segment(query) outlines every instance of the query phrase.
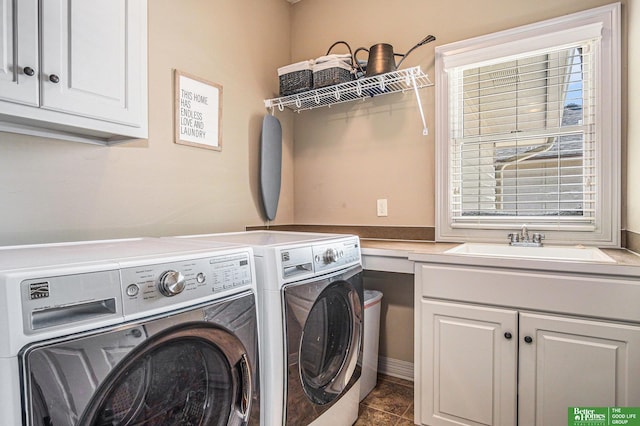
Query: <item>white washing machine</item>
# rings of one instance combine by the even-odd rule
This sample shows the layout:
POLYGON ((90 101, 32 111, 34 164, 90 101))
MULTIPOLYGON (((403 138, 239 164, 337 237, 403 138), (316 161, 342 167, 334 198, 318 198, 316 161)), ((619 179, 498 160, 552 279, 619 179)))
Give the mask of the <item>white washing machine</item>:
POLYGON ((232 425, 259 424, 258 334, 253 253, 251 248, 221 244, 197 249, 191 244, 159 239, 132 239, 0 248, 0 409, 2 424, 31 426, 124 425, 232 425))
POLYGON ((224 242, 253 246, 256 261, 261 337, 262 408, 263 424, 267 426, 280 425, 313 425, 350 426, 357 420, 361 366, 363 325, 363 292, 359 237, 350 235, 265 231, 246 232, 177 237, 205 244, 224 242))

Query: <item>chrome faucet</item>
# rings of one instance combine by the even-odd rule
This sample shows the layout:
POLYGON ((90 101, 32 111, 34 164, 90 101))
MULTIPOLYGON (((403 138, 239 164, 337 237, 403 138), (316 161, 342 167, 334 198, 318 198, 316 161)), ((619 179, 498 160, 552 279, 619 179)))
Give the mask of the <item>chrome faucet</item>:
POLYGON ((526 224, 524 224, 521 229, 520 233, 508 233, 509 243, 512 246, 518 246, 539 247, 543 246, 542 240, 545 238, 545 235, 541 233, 533 233, 530 238, 528 229, 526 224))

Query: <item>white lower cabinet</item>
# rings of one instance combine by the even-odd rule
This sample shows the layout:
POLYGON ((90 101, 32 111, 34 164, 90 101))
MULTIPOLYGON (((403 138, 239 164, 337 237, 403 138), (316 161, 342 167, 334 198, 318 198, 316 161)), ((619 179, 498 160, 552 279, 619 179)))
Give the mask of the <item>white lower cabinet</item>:
POLYGON ((567 425, 568 407, 601 407, 640 406, 640 326, 535 313, 519 313, 520 336, 519 353, 519 425, 567 425))
POLYGON ((416 351, 417 362, 416 381, 416 422, 426 425, 465 425, 535 426, 567 424, 569 407, 640 406, 640 326, 582 318, 420 298, 416 319, 421 323, 417 327, 419 346, 416 351))
POLYGON ((422 415, 420 421, 426 425, 513 425, 516 419, 517 327, 517 311, 426 300, 422 300, 422 337, 421 354, 422 376, 420 380, 422 395, 420 403, 422 415))

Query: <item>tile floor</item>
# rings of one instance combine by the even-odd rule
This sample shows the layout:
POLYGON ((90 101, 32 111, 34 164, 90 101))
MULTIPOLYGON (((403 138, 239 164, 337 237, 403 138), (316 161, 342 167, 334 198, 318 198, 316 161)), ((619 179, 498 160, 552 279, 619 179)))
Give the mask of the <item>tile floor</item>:
POLYGON ((376 386, 368 396, 360 403, 359 416, 354 426, 413 426, 413 382, 385 375, 379 375, 376 386))

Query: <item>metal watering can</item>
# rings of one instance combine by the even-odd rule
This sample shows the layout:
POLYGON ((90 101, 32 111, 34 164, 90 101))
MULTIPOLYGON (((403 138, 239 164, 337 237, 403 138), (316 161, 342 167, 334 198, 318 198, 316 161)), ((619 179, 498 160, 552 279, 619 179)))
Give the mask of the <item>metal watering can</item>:
POLYGON ((429 35, 403 54, 394 53, 392 45, 385 43, 379 43, 372 46, 368 49, 361 47, 356 50, 353 55, 354 59, 358 67, 366 76, 372 76, 394 71, 398 69, 401 64, 414 49, 433 41, 437 39, 433 35, 429 35), (366 71, 361 68, 357 59, 357 55, 359 51, 365 51, 369 53, 366 67, 366 71), (399 56, 403 58, 396 65, 395 60, 395 56, 399 56))

